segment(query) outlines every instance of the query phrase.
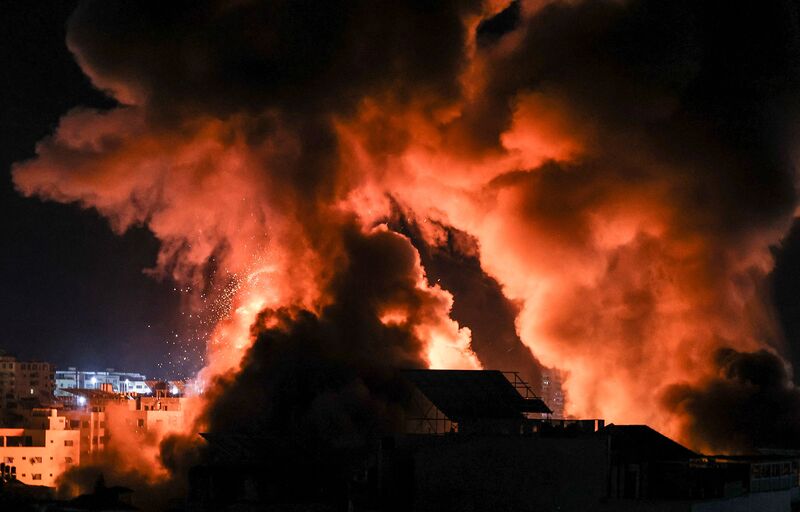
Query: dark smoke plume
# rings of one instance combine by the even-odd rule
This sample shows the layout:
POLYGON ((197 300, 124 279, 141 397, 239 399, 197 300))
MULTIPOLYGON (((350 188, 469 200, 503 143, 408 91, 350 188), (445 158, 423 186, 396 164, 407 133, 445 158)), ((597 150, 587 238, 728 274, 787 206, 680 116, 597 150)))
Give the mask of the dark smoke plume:
POLYGON ((180 282, 198 284, 209 264, 240 284, 230 315, 218 323, 210 347, 208 374, 217 378, 206 416, 212 435, 251 422, 276 435, 294 433, 327 448, 393 428, 405 399, 394 369, 401 366, 475 366, 467 334, 453 318, 473 327, 472 349, 487 364, 507 365, 508 354, 518 354, 532 378, 541 364, 564 370, 568 414, 650 424, 682 440, 729 449, 781 442, 785 432, 743 423, 736 432, 706 425, 706 396, 743 397, 741 413, 784 414, 771 396, 794 397, 776 356, 757 351, 782 338, 761 285, 774 264, 771 252, 790 224, 797 202, 794 168, 800 85, 800 13, 796 1, 738 4, 716 0, 542 1, 340 2, 226 0, 159 2, 154 1, 86 0, 70 19, 68 44, 91 81, 121 104, 105 112, 77 110, 66 115, 55 134, 38 145, 36 159, 15 166, 13 180, 22 193, 97 209, 119 231, 145 224, 163 244, 156 267, 180 282), (396 227, 410 238, 380 227, 398 204, 412 213, 417 226, 396 227), (725 344, 735 349, 712 364, 706 358, 725 344))
POLYGON ((436 299, 418 288, 419 261, 413 247, 405 237, 386 230, 364 235, 352 226, 344 231, 343 250, 329 288, 331 302, 318 313, 291 309, 263 311, 253 328, 254 343, 243 360, 242 370, 220 386, 219 394, 208 411, 210 432, 240 429, 250 424, 257 430, 275 434, 333 441, 347 437, 391 431, 400 419, 405 396, 398 369, 423 367, 425 362, 421 355, 426 342, 415 335, 414 328, 437 310, 436 299), (405 320, 385 325, 380 319, 386 309, 405 311, 405 320))
POLYGON ((518 371, 536 392, 541 392, 542 366, 531 351, 520 339, 516 331, 515 321, 520 309, 505 297, 500 284, 480 267, 480 250, 477 240, 465 232, 443 225, 435 225, 434 229, 441 230, 443 239, 436 244, 427 243, 416 222, 397 213, 390 224, 391 228, 408 236, 418 252, 429 283, 439 285, 453 295, 452 319, 471 330, 471 347, 484 368, 499 369, 505 371, 518 371))
POLYGON ((760 448, 800 448, 800 389, 793 384, 791 373, 786 363, 778 356, 766 350, 749 353, 740 352, 724 347, 715 354, 714 361, 718 374, 700 386, 686 385, 676 385, 667 390, 663 400, 667 406, 688 418, 688 429, 695 444, 707 447, 715 453, 753 453, 760 448))

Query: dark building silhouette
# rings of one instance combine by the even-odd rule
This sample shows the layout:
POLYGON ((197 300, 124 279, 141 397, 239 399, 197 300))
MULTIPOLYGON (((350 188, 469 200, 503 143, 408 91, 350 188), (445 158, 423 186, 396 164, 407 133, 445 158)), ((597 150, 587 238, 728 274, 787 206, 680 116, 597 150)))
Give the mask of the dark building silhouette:
POLYGON ((600 419, 552 419, 550 409, 517 374, 496 371, 410 370, 401 372, 414 389, 402 427, 378 437, 342 439, 329 446, 307 439, 271 435, 263 430, 205 434, 210 456, 191 471, 188 510, 260 510, 267 507, 301 506, 305 510, 466 511, 594 511, 635 510, 708 512, 730 510, 789 511, 798 491, 797 454, 777 453, 741 457, 701 456, 644 425, 606 425, 600 419))

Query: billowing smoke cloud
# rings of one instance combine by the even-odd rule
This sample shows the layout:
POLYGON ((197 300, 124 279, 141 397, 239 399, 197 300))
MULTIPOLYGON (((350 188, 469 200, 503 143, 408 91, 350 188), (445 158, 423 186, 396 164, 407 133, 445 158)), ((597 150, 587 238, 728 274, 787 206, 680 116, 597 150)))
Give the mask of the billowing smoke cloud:
POLYGON ((427 243, 423 230, 417 223, 397 212, 390 224, 391 228, 409 236, 418 252, 429 283, 439 285, 453 294, 452 318, 471 331, 471 347, 484 368, 517 371, 537 392, 541 392, 542 374, 541 364, 520 339, 516 331, 515 321, 520 309, 505 297, 498 282, 482 270, 480 262, 480 251, 477 240, 465 232, 430 222, 426 229, 438 232, 435 244, 427 243))
POLYGON ((423 274, 416 251, 405 237, 382 228, 364 235, 355 225, 343 230, 344 257, 335 264, 336 270, 327 290, 332 301, 317 313, 286 308, 262 311, 253 327, 254 343, 245 358, 241 371, 228 383, 224 383, 210 411, 209 425, 212 431, 233 431, 249 424, 254 430, 301 437, 334 438, 392 431, 402 417, 400 407, 406 398, 398 373, 399 369, 424 367, 429 363, 422 356, 430 332, 420 330, 445 315, 450 304, 441 302, 441 297, 422 286, 423 274))
POLYGON ((800 444, 800 391, 792 382, 791 373, 782 359, 767 349, 745 354, 729 348, 721 348, 713 355, 718 374, 697 385, 674 385, 664 396, 668 406, 685 413, 686 427, 695 445, 704 446, 714 453, 737 452, 752 453, 755 449, 772 448, 798 448, 800 444))
POLYGON ((129 3, 85 0, 70 20, 68 44, 86 73, 121 104, 110 111, 75 110, 64 117, 54 135, 38 144, 36 159, 15 166, 14 180, 21 193, 98 209, 117 231, 145 224, 163 244, 156 271, 203 290, 211 267, 235 283, 209 345, 209 366, 199 375, 215 401, 197 427, 221 429, 226 417, 237 417, 231 395, 247 396, 269 424, 289 397, 299 397, 299 423, 280 428, 312 428, 318 419, 368 432, 394 417, 390 367, 404 364, 462 368, 503 362, 502 351, 521 341, 542 364, 564 371, 568 413, 625 422, 646 422, 686 442, 711 445, 710 435, 726 436, 725 447, 746 443, 688 420, 700 399, 678 399, 675 385, 697 397, 710 392, 722 366, 709 363, 708 354, 729 346, 746 359, 781 338, 762 287, 773 263, 770 251, 790 225, 796 202, 793 168, 800 52, 798 7, 791 1, 741 7, 712 1, 450 1, 430 3, 232 1, 129 3), (469 331, 450 317, 453 295, 463 300, 452 315, 472 324, 469 280, 486 283, 498 309, 502 340, 493 346, 482 331, 470 347, 469 331), (413 242, 383 225, 400 210, 414 221, 413 242), (313 361, 320 369, 319 380, 303 381, 297 374, 313 361), (293 391, 285 396, 262 392, 276 382, 293 391), (450 247, 455 237, 469 242, 455 253, 450 247), (365 351, 382 361, 363 361, 365 351), (516 315, 514 336, 507 324, 516 315))

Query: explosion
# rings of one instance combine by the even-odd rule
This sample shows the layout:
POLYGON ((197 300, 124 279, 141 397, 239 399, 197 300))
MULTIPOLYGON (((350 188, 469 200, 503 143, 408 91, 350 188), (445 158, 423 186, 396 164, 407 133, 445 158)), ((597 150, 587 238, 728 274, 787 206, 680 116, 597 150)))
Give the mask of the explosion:
MULTIPOLYGON (((773 253, 792 222, 796 203, 793 168, 800 71, 800 15, 791 1, 741 7, 713 2, 629 0, 513 1, 448 0, 434 3, 231 1, 176 2, 84 0, 70 19, 67 45, 91 81, 119 104, 106 112, 79 108, 65 114, 53 135, 39 143, 35 159, 15 165, 13 179, 21 194, 97 209, 118 233, 144 224, 162 244, 153 272, 210 294, 225 288, 210 278, 210 269, 236 283, 209 341, 207 365, 198 378, 207 389, 191 431, 220 429, 236 420, 235 397, 244 398, 265 424, 286 431, 336 424, 335 432, 371 432, 390 422, 403 398, 392 394, 391 368, 417 366, 519 370, 536 380, 543 365, 563 372, 567 414, 625 423, 645 423, 698 449, 742 450, 792 438, 800 429, 795 416, 779 436, 753 425, 733 435, 712 423, 726 416, 708 412, 752 386, 762 395, 800 396, 776 351, 783 340, 764 289, 773 253), (319 370, 312 387, 300 386, 297 373, 319 370), (296 424, 276 424, 278 413, 289 408, 296 424)), ((759 414, 781 416, 782 400, 767 400, 759 414)))

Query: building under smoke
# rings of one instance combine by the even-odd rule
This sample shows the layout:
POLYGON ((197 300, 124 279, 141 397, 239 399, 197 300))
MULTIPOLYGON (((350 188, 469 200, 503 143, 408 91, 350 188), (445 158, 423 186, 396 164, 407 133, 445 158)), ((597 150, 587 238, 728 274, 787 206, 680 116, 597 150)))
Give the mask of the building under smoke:
POLYGON ((786 453, 758 454, 745 457, 711 457, 696 453, 644 425, 605 425, 603 420, 553 419, 549 407, 515 374, 485 371, 411 370, 402 373, 414 389, 402 429, 361 443, 343 439, 338 449, 326 453, 304 438, 243 430, 204 434, 210 449, 208 461, 192 470, 189 503, 192 510, 212 510, 236 505, 248 510, 281 502, 329 510, 460 511, 467 510, 511 510, 612 511, 617 510, 700 511, 751 510, 788 512, 798 496, 798 455, 786 453), (272 456, 267 462, 258 456, 266 450, 272 456))

